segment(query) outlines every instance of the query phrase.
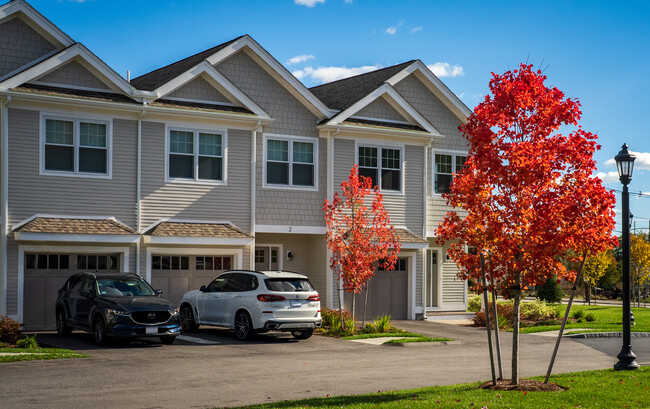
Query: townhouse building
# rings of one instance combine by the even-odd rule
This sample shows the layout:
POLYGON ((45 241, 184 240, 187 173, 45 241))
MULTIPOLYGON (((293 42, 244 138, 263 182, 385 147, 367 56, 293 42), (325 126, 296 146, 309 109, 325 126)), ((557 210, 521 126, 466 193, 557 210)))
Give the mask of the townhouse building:
POLYGON ((23 0, 13 0, 0 8, 0 313, 21 321, 27 330, 53 329, 56 292, 68 276, 78 271, 123 271, 141 274, 173 302, 226 269, 289 270, 306 274, 320 293, 323 307, 337 308, 340 290, 337 279, 329 268, 322 207, 325 198, 331 199, 354 164, 381 189, 386 207, 403 243, 396 271, 378 271, 369 286, 369 316, 389 312, 394 318, 415 319, 437 311, 466 310, 466 283, 455 278, 457 267, 445 256, 447 248, 436 243, 435 227, 449 209, 441 197, 466 158, 466 142, 457 129, 471 112, 419 59, 308 89, 248 34, 127 81, 80 43, 75 41, 23 0))

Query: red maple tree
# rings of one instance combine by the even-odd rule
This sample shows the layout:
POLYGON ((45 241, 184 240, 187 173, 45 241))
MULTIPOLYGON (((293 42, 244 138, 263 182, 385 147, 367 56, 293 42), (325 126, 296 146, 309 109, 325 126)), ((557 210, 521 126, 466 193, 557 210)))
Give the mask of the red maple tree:
POLYGON ((462 208, 464 215, 462 219, 457 212, 449 212, 437 229, 440 241, 452 241, 449 255, 459 266, 459 276, 480 282, 480 253, 486 255, 486 274, 500 284, 496 290, 514 299, 512 370, 512 384, 518 384, 519 308, 522 291, 529 286, 541 284, 554 275, 572 281, 576 272, 568 270, 561 262, 561 258, 583 260, 589 254, 594 254, 617 243, 613 236, 615 196, 602 186, 601 180, 592 176, 595 169, 593 153, 601 147, 595 143, 597 136, 577 126, 581 115, 580 102, 566 97, 559 89, 545 86, 546 76, 529 65, 521 64, 519 69, 499 75, 493 73, 489 86, 490 92, 460 129, 469 143, 469 156, 461 173, 455 177, 449 193, 445 196, 449 205, 462 208), (565 124, 576 128, 566 135, 556 132, 565 124), (476 255, 466 251, 466 245, 477 248, 476 255))
MULTIPOLYGON (((394 268, 401 245, 400 240, 390 222, 389 215, 383 204, 383 197, 376 185, 373 189, 371 179, 359 175, 358 167, 354 165, 347 180, 341 184, 342 195, 335 193, 331 203, 326 199, 323 208, 327 227, 326 240, 331 253, 330 265, 343 282, 343 288, 350 293, 359 293, 366 282, 374 276, 377 266, 388 271, 394 268), (365 203, 371 194, 370 207, 365 203)), ((342 326, 342 303, 339 298, 339 306, 342 326)))

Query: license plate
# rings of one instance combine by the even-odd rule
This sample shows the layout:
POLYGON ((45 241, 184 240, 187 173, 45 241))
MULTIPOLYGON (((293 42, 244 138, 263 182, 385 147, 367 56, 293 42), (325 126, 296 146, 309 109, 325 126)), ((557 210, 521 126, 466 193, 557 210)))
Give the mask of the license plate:
POLYGON ((302 306, 302 300, 290 300, 290 307, 293 308, 298 308, 302 306))
POLYGON ((156 326, 147 326, 145 330, 145 334, 149 335, 152 334, 158 334, 158 327, 156 326))

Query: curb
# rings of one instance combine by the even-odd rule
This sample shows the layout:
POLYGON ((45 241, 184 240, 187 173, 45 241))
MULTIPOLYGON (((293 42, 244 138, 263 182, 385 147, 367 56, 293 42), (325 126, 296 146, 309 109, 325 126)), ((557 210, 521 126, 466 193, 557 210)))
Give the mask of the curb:
MULTIPOLYGON (((622 332, 602 332, 598 333, 590 333, 572 334, 566 335, 563 337, 572 338, 581 338, 585 339, 590 338, 622 338, 623 335, 622 332)), ((650 333, 646 332, 631 332, 631 338, 650 338, 650 333)))

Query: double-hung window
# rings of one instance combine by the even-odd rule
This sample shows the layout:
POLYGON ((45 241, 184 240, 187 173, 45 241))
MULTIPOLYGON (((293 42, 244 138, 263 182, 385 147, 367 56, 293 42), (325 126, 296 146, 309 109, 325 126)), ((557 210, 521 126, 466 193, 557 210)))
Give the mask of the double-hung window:
POLYGON ((402 149, 393 147, 363 146, 359 145, 357 155, 359 170, 359 175, 372 178, 372 186, 379 186, 382 191, 393 191, 397 192, 401 191, 402 179, 402 149))
POLYGON ((312 188, 316 187, 316 183, 317 173, 316 169, 317 147, 317 142, 311 139, 296 137, 289 137, 270 135, 265 138, 265 184, 268 186, 281 186, 301 188, 312 188))
POLYGON ((225 182, 224 160, 225 132, 208 132, 193 130, 170 129, 168 139, 168 179, 173 180, 180 179, 197 181, 218 182, 225 182))
POLYGON ((453 175, 460 173, 464 166, 467 155, 466 153, 442 152, 434 152, 434 193, 439 194, 448 193, 450 190, 450 186, 453 180, 453 175))
POLYGON ((43 122, 44 130, 41 168, 43 173, 97 176, 110 176, 110 123, 105 121, 92 121, 88 120, 64 118, 44 117, 43 122))

